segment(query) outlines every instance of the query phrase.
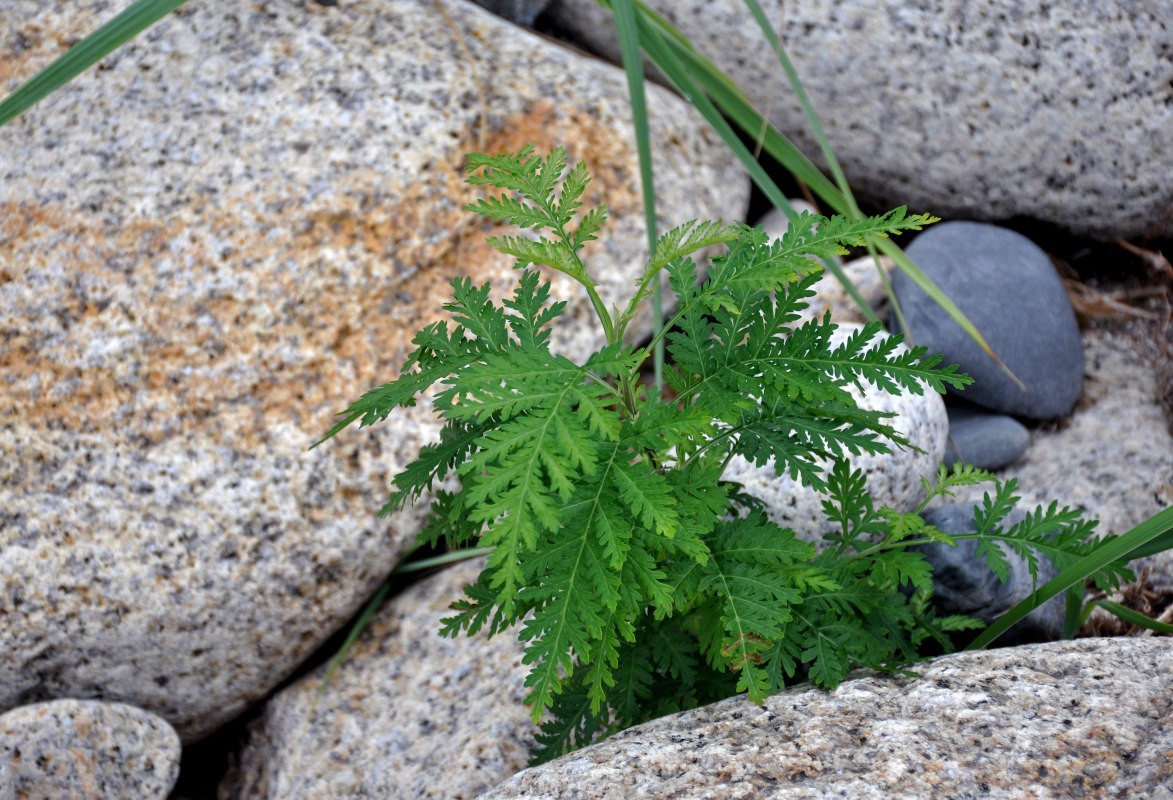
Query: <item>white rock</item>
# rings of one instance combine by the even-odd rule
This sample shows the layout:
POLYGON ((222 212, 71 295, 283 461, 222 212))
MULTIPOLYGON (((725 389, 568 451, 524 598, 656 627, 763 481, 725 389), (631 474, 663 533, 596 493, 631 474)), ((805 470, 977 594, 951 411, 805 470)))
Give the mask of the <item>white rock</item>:
MULTIPOLYGON (((462 157, 469 151, 564 146, 596 176, 585 200, 609 204, 614 222, 584 253, 608 306, 626 299, 646 248, 637 160, 623 72, 526 32, 462 0, 412 1, 253 4, 208 0, 187 5, 0 130, 0 524, 0 710, 34 699, 84 696, 131 702, 167 718, 187 742, 199 739, 264 695, 354 612, 413 541, 422 509, 377 519, 390 480, 437 431, 427 402, 379 426, 306 451, 348 403, 397 374, 416 330, 441 317, 452 279, 465 274, 506 294, 517 279, 510 261, 483 244, 489 226, 462 208, 481 192, 463 184, 462 157)), ((663 228, 695 218, 742 218, 749 184, 724 146, 680 99, 654 88, 648 97, 663 228)), ((38 0, 0 0, 0 95, 11 90, 111 16, 105 0, 48 5, 38 0)), ((582 290, 558 278, 553 294, 572 301, 555 336, 555 348, 577 359, 603 343, 582 290)))
MULTIPOLYGON (((847 458, 854 469, 862 469, 867 476, 868 486, 876 507, 887 506, 902 512, 912 510, 925 497, 921 477, 931 479, 936 473, 946 445, 948 421, 941 395, 926 388, 920 396, 906 392, 895 396, 865 382, 862 393, 849 385, 848 389, 860 408, 876 411, 894 412, 896 416, 885 421, 922 452, 893 447, 890 453, 855 455, 847 458)), ((742 484, 748 492, 766 503, 769 518, 782 527, 792 529, 803 539, 816 542, 833 529, 822 510, 823 495, 789 477, 776 475, 772 460, 764 467, 759 467, 739 456, 733 456, 722 478, 742 484)), ((839 344, 862 326, 845 324, 834 333, 833 342, 839 344)))
POLYGON ((358 640, 314 707, 328 664, 281 691, 267 702, 263 715, 252 726, 237 769, 222 786, 220 797, 241 800, 332 800, 352 797, 469 800, 525 767, 535 728, 523 701, 528 691, 523 684, 529 668, 521 663, 523 649, 513 628, 487 640, 482 632, 474 637, 440 638, 440 619, 451 615, 450 604, 462 596, 462 587, 476 579, 484 559, 452 567, 411 587, 384 606, 358 640))
MULTIPOLYGON (((903 0, 804 0, 761 0, 762 10, 779 33, 854 191, 887 207, 904 204, 942 216, 991 221, 1026 215, 1099 238, 1142 236, 1153 226, 1167 226, 1171 175, 1167 153, 1173 151, 1169 57, 1173 42, 1167 1, 1075 0, 1059 3, 1030 0, 1010 5, 994 0, 949 0, 911 4, 903 0)), ((742 0, 650 0, 648 5, 671 22, 747 93, 749 100, 810 157, 821 163, 820 151, 802 111, 760 29, 742 0)), ((619 56, 611 15, 592 0, 555 0, 547 11, 552 21, 594 50, 614 60, 619 56)))
POLYGON ((7 778, 8 797, 23 800, 109 800, 113 798, 133 798, 137 800, 165 800, 178 778, 181 750, 178 736, 172 727, 157 716, 125 704, 65 699, 23 706, 0 715, 0 798, 4 798, 7 778))

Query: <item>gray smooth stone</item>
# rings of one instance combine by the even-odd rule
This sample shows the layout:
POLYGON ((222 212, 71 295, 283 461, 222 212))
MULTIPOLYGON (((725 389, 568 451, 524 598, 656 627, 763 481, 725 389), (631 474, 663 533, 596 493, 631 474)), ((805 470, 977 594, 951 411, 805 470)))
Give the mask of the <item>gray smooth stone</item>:
POLYGON ((522 26, 531 26, 547 5, 550 0, 473 0, 477 3, 491 12, 522 26))
POLYGON ((1005 415, 993 414, 966 407, 946 407, 950 425, 949 438, 943 463, 950 468, 959 461, 982 469, 995 470, 1014 462, 1024 454, 1030 442, 1030 431, 1013 418, 1005 415))
POLYGON ((905 252, 948 295, 984 336, 993 349, 1025 387, 1020 386, 924 292, 901 271, 893 276, 893 286, 915 344, 944 355, 946 363, 956 363, 976 381, 960 393, 966 400, 995 411, 1038 419, 1050 419, 1067 415, 1082 394, 1083 356, 1078 326, 1065 289, 1046 254, 1029 239, 1013 231, 981 223, 959 221, 935 225, 917 238, 905 252))
MULTIPOLYGON (((1009 580, 1003 582, 976 553, 979 542, 971 539, 959 541, 956 547, 937 543, 909 549, 923 553, 933 569, 934 606, 942 614, 960 614, 977 618, 989 624, 1058 573, 1045 557, 1039 560, 1037 584, 1033 581, 1025 561, 1008 548, 1002 548, 1010 569, 1009 580)), ((1064 599, 1061 594, 1036 609, 999 639, 1000 644, 1054 640, 1061 635, 1065 610, 1064 599)), ((927 522, 943 532, 955 535, 976 532, 973 522, 973 504, 947 504, 928 511, 923 515, 927 522)), ((1025 518, 1025 511, 1015 508, 1002 523, 1003 528, 1016 524, 1025 518)))

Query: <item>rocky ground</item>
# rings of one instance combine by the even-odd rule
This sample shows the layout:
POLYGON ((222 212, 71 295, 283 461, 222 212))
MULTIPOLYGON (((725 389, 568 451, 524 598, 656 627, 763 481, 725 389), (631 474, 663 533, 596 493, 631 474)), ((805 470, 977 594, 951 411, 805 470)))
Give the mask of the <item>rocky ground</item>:
MULTIPOLYGON (((466 151, 564 146, 586 159, 614 222, 591 254, 605 300, 614 302, 630 282, 645 235, 624 75, 612 66, 507 23, 462 0, 190 4, 0 131, 0 800, 63 795, 218 800, 367 796, 508 797, 622 793, 636 774, 661 771, 648 796, 766 796, 770 785, 804 792, 836 773, 844 791, 924 778, 927 790, 1012 792, 1016 773, 1051 797, 1161 795, 1173 757, 1168 643, 1097 611, 1077 639, 934 661, 920 681, 860 676, 829 695, 798 687, 757 708, 737 699, 651 723, 539 771, 520 774, 534 730, 519 699, 521 651, 514 639, 441 641, 431 635, 472 566, 399 581, 326 694, 317 692, 347 625, 414 540, 420 513, 375 517, 388 481, 437 430, 426 402, 390 423, 308 451, 341 406, 398 369, 414 331, 439 317, 450 279, 466 273, 505 292, 515 277, 462 207, 461 158, 466 151), (848 775, 838 758, 855 753, 875 768, 848 775)), ((1016 375, 1058 383, 1025 405, 1004 385, 988 403, 996 416, 866 391, 859 402, 894 409, 924 450, 864 464, 884 501, 910 508, 919 479, 952 447, 1021 482, 1024 505, 1056 498, 1101 519, 1101 532, 1119 534, 1173 503, 1173 274, 1166 154, 1173 150, 1159 28, 1110 4, 1077 4, 1011 20, 983 6, 940 29, 911 6, 855 27, 860 8, 826 0, 802 5, 784 33, 813 38, 796 52, 837 146, 870 203, 890 193, 957 220, 986 219, 970 239, 916 257, 1002 282, 956 298, 985 301, 992 319, 974 319, 1008 357, 1022 344, 1016 375), (954 91, 996 63, 1003 80, 954 91)), ((656 87, 649 90, 660 214, 671 224, 694 218, 755 219, 763 210, 736 161, 682 100, 656 87)), ((8 92, 109 16, 100 0, 51 9, 34 0, 0 0, 0 94, 8 92)), ((765 108, 771 101, 740 36, 752 28, 726 0, 706 0, 698 41, 732 29, 719 51, 765 108)), ((1173 617, 1173 553, 1150 557, 1116 600, 1164 621, 1173 617)), ((745 469, 741 475, 778 500, 775 516, 813 536, 822 522, 798 489, 745 469)), ((555 347, 573 358, 599 344, 582 324, 591 311, 566 281, 554 284, 571 303, 555 347)), ((536 23, 549 33, 574 34, 574 0, 560 0, 536 23)), ((845 324, 857 320, 842 291, 827 282, 820 302, 845 324)), ((878 276, 868 263, 845 266, 883 311, 878 276)), ((599 44, 584 4, 576 41, 599 44)), ((535 4, 502 0, 499 10, 536 15, 535 4)))

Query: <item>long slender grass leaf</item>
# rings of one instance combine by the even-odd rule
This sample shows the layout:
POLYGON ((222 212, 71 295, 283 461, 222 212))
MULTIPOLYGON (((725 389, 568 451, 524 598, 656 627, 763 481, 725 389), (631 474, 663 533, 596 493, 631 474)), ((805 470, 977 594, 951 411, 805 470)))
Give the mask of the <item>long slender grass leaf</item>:
POLYGON ((1163 634, 1173 635, 1173 624, 1163 623, 1125 606, 1115 602, 1106 600, 1099 600, 1091 605, 1098 605, 1127 623, 1163 634))
POLYGON ((841 166, 825 134, 824 130, 805 89, 785 49, 757 0, 743 0, 765 36, 802 108, 810 128, 818 143, 834 179, 847 204, 852 218, 858 219, 861 214, 841 166))
POLYGON ((137 0, 123 11, 73 47, 0 102, 0 127, 14 118, 71 80, 83 71, 186 2, 188 0, 137 0))
MULTIPOLYGON (((647 106, 644 88, 644 76, 639 34, 632 0, 612 0, 612 7, 624 66, 628 83, 637 145, 644 202, 644 209, 649 248, 649 259, 654 254, 658 237, 656 217, 653 167, 651 157, 650 137, 647 106)), ((659 334, 663 324, 662 298, 659 280, 654 283, 652 296, 653 316, 653 334, 659 334)), ((661 338, 656 343, 653 354, 654 384, 658 392, 662 389, 663 381, 664 346, 661 338)))
POLYGON ((1105 542, 1086 556, 1062 571, 1054 578, 1035 591, 1000 617, 968 646, 968 650, 983 649, 1025 616, 1051 598, 1071 587, 1079 584, 1111 563, 1128 557, 1159 537, 1168 536, 1173 530, 1173 506, 1160 512, 1116 539, 1105 542))
MULTIPOLYGON (((735 83, 710 61, 700 54, 672 24, 637 0, 641 19, 663 34, 663 40, 722 112, 747 134, 753 135, 764 129, 763 150, 804 183, 837 213, 852 216, 860 213, 853 198, 836 187, 809 159, 758 112, 735 83)), ((880 239, 871 243, 893 259, 902 270, 958 323, 1008 374, 1013 375, 996 354, 976 327, 939 287, 914 264, 894 242, 880 239)), ((847 277, 836 264, 827 264, 831 271, 869 319, 875 319, 874 314, 847 277)), ((768 37, 776 37, 763 13, 758 21, 766 23, 762 31, 769 30, 768 37)), ((789 203, 779 204, 776 198, 765 192, 771 201, 782 210, 791 210, 789 203)), ((658 68, 668 74, 659 58, 649 51, 658 68)), ((830 147, 824 136, 820 140, 820 146, 830 147)), ((801 85, 790 64, 793 81, 801 85)), ((783 52, 781 57, 789 64, 783 52)))
MULTIPOLYGON (((729 124, 693 79, 692 75, 666 43, 673 40, 664 38, 657 29, 641 17, 639 21, 641 38, 649 55, 660 69, 676 86, 679 91, 694 105, 743 164, 756 184, 777 208, 793 210, 784 195, 743 143, 729 124)), ((853 298, 871 319, 876 320, 874 314, 836 262, 827 258, 823 263, 832 272, 853 298)))

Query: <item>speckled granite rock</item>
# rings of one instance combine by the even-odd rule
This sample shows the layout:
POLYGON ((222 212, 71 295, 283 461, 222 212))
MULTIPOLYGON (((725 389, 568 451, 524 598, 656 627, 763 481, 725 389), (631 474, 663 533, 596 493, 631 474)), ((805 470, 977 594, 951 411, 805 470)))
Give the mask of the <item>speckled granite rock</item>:
POLYGON ((469 800, 525 767, 535 728, 523 703, 527 691, 523 685, 528 668, 521 663, 523 648, 512 629, 488 640, 482 635, 452 639, 438 636, 440 619, 451 614, 449 606, 476 577, 484 560, 458 565, 413 586, 384 606, 342 664, 310 717, 310 710, 326 670, 326 665, 269 699, 262 717, 253 724, 236 773, 222 785, 220 800, 334 800, 351 797, 469 800))
POLYGON ((782 800, 969 798, 1063 800, 1070 798, 1170 797, 1173 767, 1173 639, 1086 639, 1082 640, 955 655, 918 666, 919 678, 866 677, 847 681, 832 693, 800 686, 771 697, 760 708, 739 697, 638 726, 541 767, 525 770, 483 796, 481 800, 543 800, 609 797, 782 800))
POLYGON ((902 271, 891 282, 913 342, 940 353, 973 378, 975 382, 958 393, 963 399, 995 411, 1038 419, 1052 419, 1068 415, 1080 395, 1083 369, 1079 328, 1066 289, 1047 254, 1027 237, 1002 227, 966 221, 953 221, 931 226, 908 245, 906 252, 975 325, 1019 382, 1015 381, 995 360, 902 271))
MULTIPOLYGON (((1018 478, 1021 508, 1057 502, 1078 508, 1099 521, 1099 534, 1122 534, 1173 503, 1173 441, 1164 411, 1159 404, 1154 371, 1135 342, 1121 334, 1084 332, 1085 391, 1069 419, 1059 428, 1032 430, 1030 445, 1022 458, 996 473, 1001 479, 1018 478)), ((1134 569, 1149 565, 1155 589, 1173 592, 1173 553, 1166 551, 1134 564, 1134 569)), ((954 502, 979 502, 986 486, 958 488, 954 502)))
MULTIPOLYGON (((181 9, 0 131, 0 612, 5 628, 0 660, 0 710, 49 697, 98 697, 129 702, 162 715, 190 742, 206 734, 264 694, 351 614, 398 559, 415 534, 419 512, 375 518, 390 479, 436 431, 426 403, 388 423, 306 451, 346 404, 397 373, 414 332, 439 316, 453 277, 466 274, 508 293, 516 279, 509 262, 483 244, 487 226, 461 208, 475 193, 461 182, 464 152, 563 144, 595 174, 588 202, 607 201, 614 223, 585 253, 609 305, 625 296, 646 245, 625 78, 620 70, 553 45, 461 0, 444 0, 455 31, 431 0, 359 0, 326 7, 310 0, 247 5, 211 0, 181 9), (476 60, 475 71, 458 45, 459 32, 476 60), (477 76, 493 85, 483 98, 477 76)), ((693 218, 742 218, 749 186, 724 146, 682 102, 658 88, 649 95, 664 227, 693 218)), ((36 0, 0 0, 0 95, 9 91, 117 11, 103 0, 48 6, 36 0)), ((571 301, 554 347, 575 358, 600 344, 588 302, 565 279, 553 291, 571 301)))
MULTIPOLYGON (((767 18, 781 29, 782 39, 853 189, 884 206, 904 204, 942 216, 990 220, 1029 216, 1100 238, 1140 236, 1166 220, 1163 213, 1172 200, 1166 154, 1173 150, 1172 27, 1168 25, 1168 4, 1159 0, 1072 0, 1060 4, 1034 0, 1008 5, 1000 0, 949 0, 911 4, 903 0, 805 0, 761 0, 767 18)), ((819 147, 760 30, 742 0, 651 0, 649 5, 667 18, 746 91, 751 101, 812 158, 819 159, 819 147)), ((611 16, 592 0, 555 0, 547 12, 551 19, 589 47, 616 61, 618 53, 611 16)))
MULTIPOLYGON (((939 394, 928 389, 918 396, 907 393, 893 395, 864 382, 865 391, 861 393, 851 386, 848 390, 861 408, 897 413, 888 423, 923 452, 897 448, 886 454, 862 454, 848 458, 854 469, 863 469, 867 476, 869 489, 877 507, 888 506, 903 511, 911 510, 925 497, 921 477, 931 478, 936 474, 945 446, 948 424, 943 402, 939 394)), ((759 467, 739 456, 733 456, 722 478, 740 482, 749 492, 766 502, 769 518, 780 526, 792 529, 803 539, 817 542, 825 532, 832 530, 822 510, 823 496, 787 476, 777 476, 772 461, 765 467, 759 467)), ((839 343, 861 326, 846 323, 833 336, 839 343)))
MULTIPOLYGON (((133 798, 137 800, 165 800, 178 776, 181 749, 178 736, 172 727, 157 716, 126 704, 81 700, 58 700, 21 707, 0 715, 0 762, 5 762, 10 772, 10 796, 18 800, 108 800, 112 798, 133 798)), ((2 783, 4 769, 0 767, 0 798, 6 797, 2 783)))
POLYGON ((6 754, 0 754, 0 800, 15 800, 15 787, 12 776, 12 771, 6 754))

